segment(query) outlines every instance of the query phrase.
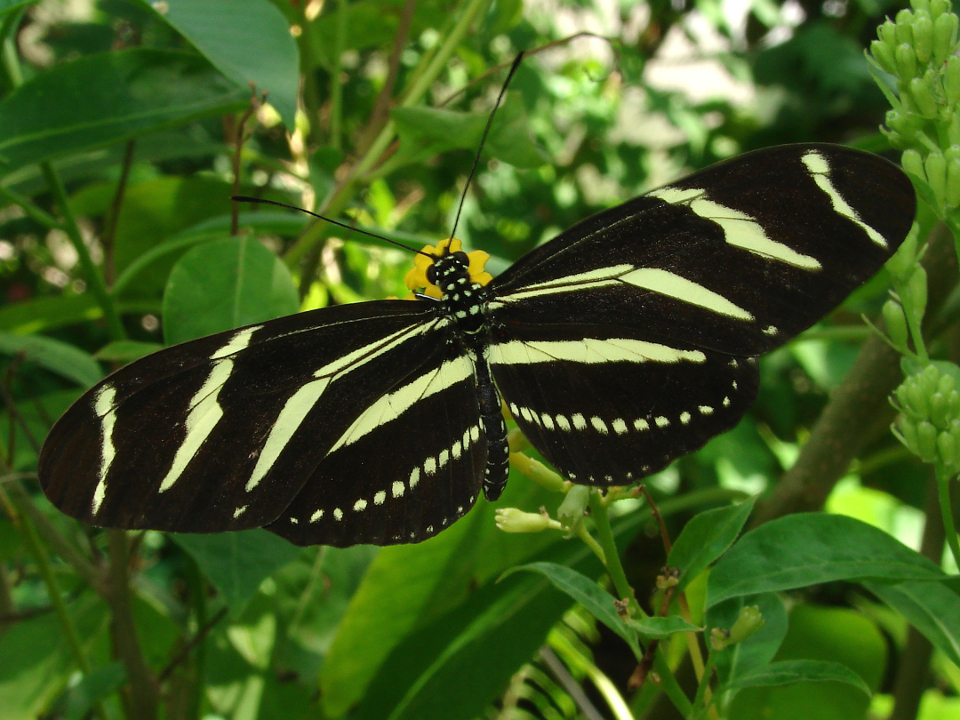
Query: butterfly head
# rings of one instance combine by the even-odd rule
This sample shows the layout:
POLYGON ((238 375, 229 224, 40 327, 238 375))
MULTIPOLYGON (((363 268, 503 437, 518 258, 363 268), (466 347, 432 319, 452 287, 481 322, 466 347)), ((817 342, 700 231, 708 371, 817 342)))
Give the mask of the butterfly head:
POLYGON ((440 300, 443 294, 444 278, 455 276, 467 277, 472 284, 487 285, 492 279, 492 275, 485 270, 485 264, 489 257, 488 253, 476 250, 468 253, 462 250, 461 241, 455 238, 449 238, 440 241, 436 246, 425 246, 421 252, 417 254, 414 260, 414 267, 405 275, 405 285, 411 290, 440 300))

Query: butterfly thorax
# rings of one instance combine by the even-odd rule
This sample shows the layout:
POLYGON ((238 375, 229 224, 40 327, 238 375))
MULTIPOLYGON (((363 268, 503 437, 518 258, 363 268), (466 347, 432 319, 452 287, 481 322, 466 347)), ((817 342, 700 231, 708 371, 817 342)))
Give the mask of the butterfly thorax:
POLYGON ((484 470, 483 489, 485 497, 492 501, 499 497, 506 483, 509 467, 508 463, 509 451, 506 436, 506 427, 501 409, 502 403, 500 395, 493 381, 490 367, 488 337, 485 324, 486 306, 489 292, 485 286, 493 277, 483 269, 489 255, 481 251, 462 252, 459 239, 449 239, 439 242, 436 248, 427 246, 415 259, 415 266, 406 277, 407 286, 439 301, 444 314, 454 322, 461 345, 460 351, 469 355, 473 365, 476 396, 487 447, 487 458, 484 470))
POLYGON ((441 302, 448 316, 452 318, 461 332, 465 334, 469 345, 475 346, 474 339, 479 340, 479 335, 485 326, 484 317, 487 295, 485 288, 477 282, 470 281, 469 260, 465 252, 457 252, 438 258, 428 271, 428 277, 442 292, 441 302))

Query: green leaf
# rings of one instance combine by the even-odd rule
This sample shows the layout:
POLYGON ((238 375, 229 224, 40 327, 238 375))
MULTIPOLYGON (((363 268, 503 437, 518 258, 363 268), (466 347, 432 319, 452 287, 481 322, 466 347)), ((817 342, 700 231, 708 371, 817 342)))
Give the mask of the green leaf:
POLYGON ((171 538, 194 558, 204 574, 223 596, 232 613, 237 614, 256 592, 264 579, 297 556, 299 549, 267 530, 256 529, 247 531, 219 533, 208 535, 170 534, 171 538))
MULTIPOLYGON (((383 548, 371 565, 341 622, 325 660, 320 678, 321 698, 325 713, 331 717, 340 717, 362 699, 394 649, 422 627, 466 602, 477 587, 493 581, 508 568, 528 560, 538 552, 561 542, 557 533, 516 535, 500 532, 495 525, 495 508, 491 503, 479 502, 466 516, 439 535, 417 545, 402 545, 383 548), (377 637, 377 643, 368 642, 371 637, 377 637)), ((534 484, 523 480, 513 473, 498 505, 532 507, 556 503, 556 497, 534 484)))
POLYGON ((887 604, 896 610, 937 648, 947 656, 956 666, 960 667, 960 598, 954 590, 942 583, 910 581, 891 585, 877 582, 865 583, 865 586, 887 604))
POLYGON ((38 0, 0 0, 0 17, 25 6, 36 3, 38 0))
POLYGON ((598 620, 623 639, 639 656, 640 650, 636 634, 624 621, 617 612, 614 605, 616 598, 608 592, 600 588, 595 580, 564 566, 545 562, 533 562, 509 570, 500 577, 505 578, 517 571, 530 571, 542 574, 558 589, 568 595, 585 608, 598 620))
POLYGON ((708 580, 706 607, 711 607, 729 598, 741 595, 784 590, 837 580, 940 580, 945 576, 935 564, 877 528, 845 516, 810 513, 800 513, 777 519, 748 532, 723 556, 713 569, 708 580))
POLYGON ((417 107, 397 107, 390 112, 400 138, 399 163, 414 163, 454 149, 475 149, 483 132, 487 117, 486 113, 472 112, 462 112, 439 108, 417 107))
MULTIPOLYGON (((258 93, 268 92, 267 100, 281 116, 288 131, 293 132, 299 84, 299 53, 287 21, 277 8, 266 0, 230 0, 228 11, 221 0, 167 0, 165 10, 157 14, 178 31, 223 74, 245 89, 252 82, 258 93)), ((157 9, 157 3, 143 3, 157 9)))
POLYGON ((296 312, 299 308, 299 299, 295 285, 287 267, 255 239, 250 237, 232 238, 228 237, 193 248, 180 259, 171 271, 163 301, 164 330, 168 344, 174 344, 217 332, 260 322, 296 312))
POLYGON ((51 425, 51 421, 59 416, 76 400, 81 390, 77 388, 18 400, 16 407, 19 417, 12 422, 7 408, 0 409, 0 436, 4 445, 3 450, 8 454, 5 463, 16 472, 26 472, 35 471, 37 467, 37 454, 32 443, 45 437, 51 425), (14 446, 12 453, 8 444, 11 440, 14 446), (28 432, 24 430, 23 423, 27 426, 28 432))
POLYGON ((22 335, 27 335, 99 318, 103 315, 93 295, 63 295, 52 297, 40 297, 0 307, 0 331, 22 335))
MULTIPOLYGON (((64 638, 62 625, 55 613, 47 613, 10 625, 0 637, 0 675, 0 706, 4 720, 31 720, 44 715, 49 703, 62 691, 76 666, 74 656, 64 638)), ((107 620, 107 608, 102 602, 89 594, 70 605, 70 616, 81 641, 86 641, 103 628, 107 620)))
POLYGON ((723 686, 720 692, 739 690, 750 687, 759 687, 785 685, 801 682, 839 682, 851 685, 861 690, 868 696, 872 694, 869 688, 858 675, 841 663, 827 661, 805 660, 787 660, 773 663, 740 676, 723 686))
POLYGON ((734 644, 718 654, 715 663, 718 676, 723 682, 766 665, 773 659, 787 634, 789 624, 785 604, 777 593, 764 593, 757 595, 750 595, 731 598, 710 608, 707 613, 706 622, 708 628, 720 628, 729 629, 738 618, 742 609, 749 606, 758 606, 764 621, 762 628, 742 642, 734 644))
MULTIPOLYGON (((570 598, 536 575, 516 574, 499 583, 489 583, 474 592, 467 601, 454 610, 409 634, 390 654, 370 684, 376 691, 367 693, 351 716, 355 720, 465 720, 482 715, 484 709, 500 696, 512 676, 543 643, 549 631, 570 605, 570 598)), ((578 544, 556 541, 537 559, 566 566, 581 573, 600 572, 599 563, 589 550, 578 544)), ((635 533, 640 524, 648 515, 636 512, 614 523, 614 532, 621 544, 635 533)))
POLYGON ((84 57, 55 67, 24 83, 0 102, 0 176, 25 165, 120 142, 137 136, 211 115, 217 115, 243 107, 248 97, 196 55, 168 50, 134 49, 84 57))
POLYGON ((126 671, 122 662, 118 661, 94 669, 87 675, 83 676, 77 684, 70 687, 59 703, 58 711, 52 714, 63 720, 82 720, 89 717, 98 704, 121 687, 126 681, 126 671))
POLYGON ((628 620, 627 624, 631 627, 647 637, 661 639, 680 632, 702 632, 703 628, 692 624, 679 616, 669 616, 665 617, 652 617, 628 620))
POLYGON ((680 580, 675 592, 682 592, 688 584, 726 551, 734 542, 742 529, 752 510, 757 496, 755 496, 735 505, 709 510, 696 515, 687 523, 674 543, 667 559, 666 566, 680 570, 680 580))
MULTIPOLYGON (((477 150, 489 117, 489 111, 463 112, 439 108, 417 107, 397 107, 391 112, 400 140, 400 151, 395 162, 402 164, 418 162, 453 149, 477 150)), ((519 93, 508 93, 494 119, 484 150, 489 155, 520 168, 539 167, 547 162, 547 156, 533 143, 528 121, 519 93)))
POLYGON ((126 340, 112 342, 100 349, 95 355, 98 360, 110 362, 128 363, 164 348, 163 344, 126 340))
POLYGON ((90 387, 103 377, 103 373, 97 361, 87 353, 74 346, 55 339, 36 335, 26 336, 0 332, 0 354, 23 357, 27 361, 38 365, 62 377, 75 382, 84 387, 90 387))

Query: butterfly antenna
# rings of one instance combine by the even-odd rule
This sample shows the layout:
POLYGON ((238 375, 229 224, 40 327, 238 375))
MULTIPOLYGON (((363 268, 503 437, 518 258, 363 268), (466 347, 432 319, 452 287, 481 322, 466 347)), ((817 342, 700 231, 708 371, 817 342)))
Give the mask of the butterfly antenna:
POLYGON ((365 235, 415 253, 430 256, 420 250, 410 247, 400 242, 366 230, 361 229, 327 217, 300 207, 276 201, 248 196, 237 195, 230 197, 233 201, 272 205, 298 211, 314 217, 350 231, 365 235))
POLYGON ((468 190, 479 163, 482 151, 496 112, 502 101, 513 76, 520 64, 524 55, 524 51, 520 51, 514 60, 501 89, 495 105, 489 116, 480 141, 474 160, 473 164, 464 187, 451 234, 451 237, 455 237, 457 228, 462 210, 468 190))

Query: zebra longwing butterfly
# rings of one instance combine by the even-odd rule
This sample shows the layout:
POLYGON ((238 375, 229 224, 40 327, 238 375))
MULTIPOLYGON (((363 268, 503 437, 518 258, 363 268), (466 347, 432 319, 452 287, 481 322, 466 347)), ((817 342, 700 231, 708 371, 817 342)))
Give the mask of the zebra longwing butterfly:
POLYGON ((633 483, 735 425, 754 399, 759 382, 755 357, 772 350, 821 318, 879 269, 902 242, 912 224, 916 197, 904 172, 880 157, 839 146, 814 144, 776 147, 741 155, 585 220, 529 253, 494 280, 452 240, 418 256, 412 283, 429 287, 416 301, 384 300, 325 308, 195 340, 150 355, 112 374, 80 398, 52 428, 40 455, 39 476, 46 495, 64 512, 93 525, 189 532, 212 532, 264 527, 298 545, 418 542, 441 531, 467 512, 482 491, 489 500, 497 499, 507 478, 508 454, 500 396, 533 446, 566 477, 577 483, 601 486, 633 483))

